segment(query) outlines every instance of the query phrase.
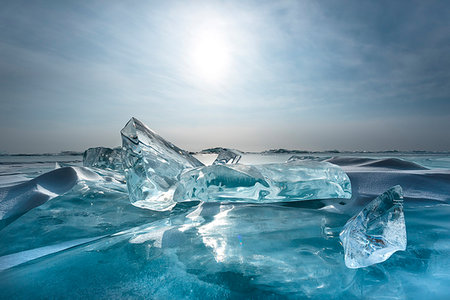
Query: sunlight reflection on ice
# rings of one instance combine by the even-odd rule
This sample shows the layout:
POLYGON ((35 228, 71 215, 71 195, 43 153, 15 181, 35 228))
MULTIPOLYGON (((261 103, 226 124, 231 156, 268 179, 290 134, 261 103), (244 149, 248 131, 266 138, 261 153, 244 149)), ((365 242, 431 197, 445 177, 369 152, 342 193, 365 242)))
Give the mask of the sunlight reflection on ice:
POLYGON ((215 260, 218 262, 224 262, 226 258, 227 250, 227 242, 225 234, 228 230, 231 225, 232 225, 230 221, 227 217, 230 212, 234 209, 234 206, 228 206, 220 205, 220 212, 215 216, 213 221, 203 226, 199 227, 198 231, 202 238, 203 242, 207 247, 211 247, 213 249, 215 260))

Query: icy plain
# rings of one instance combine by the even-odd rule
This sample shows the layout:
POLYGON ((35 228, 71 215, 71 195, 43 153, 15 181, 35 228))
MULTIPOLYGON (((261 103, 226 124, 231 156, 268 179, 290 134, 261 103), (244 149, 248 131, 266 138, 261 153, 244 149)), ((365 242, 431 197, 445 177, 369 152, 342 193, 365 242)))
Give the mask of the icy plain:
MULTIPOLYGON (((450 294, 450 158, 448 154, 366 154, 348 154, 337 157, 335 153, 300 156, 287 162, 292 154, 242 154, 239 165, 252 166, 261 172, 261 166, 297 164, 299 160, 302 165, 332 164, 340 167, 351 183, 351 197, 341 197, 290 201, 275 199, 265 202, 214 200, 214 197, 174 200, 169 209, 159 211, 132 205, 140 191, 130 192, 126 174, 108 167, 82 167, 82 156, 0 156, 0 210, 4 212, 0 234, 0 299, 55 298, 93 299, 104 298, 197 299, 201 298, 320 299, 448 299, 450 294), (406 243, 384 261, 354 269, 346 267, 346 247, 341 243, 340 234, 363 213, 362 220, 368 220, 368 229, 378 229, 369 232, 357 226, 358 232, 383 235, 385 231, 369 224, 386 224, 373 222, 394 211, 398 202, 396 196, 375 216, 367 209, 377 198, 396 184, 403 188, 402 210, 406 243)), ((184 165, 178 154, 189 158, 187 173, 200 168, 210 168, 204 155, 189 155, 161 142, 178 164, 184 165)), ((132 167, 147 158, 151 151, 135 140, 132 131, 128 132, 134 157, 127 162, 132 167)), ((169 190, 183 175, 178 168, 155 183, 169 190)), ((159 167, 164 167, 164 161, 151 165, 157 176, 159 167)), ((214 166, 232 168, 236 165, 227 163, 214 166)), ((149 182, 137 180, 143 187, 149 182)), ((131 176, 140 175, 137 170, 131 176)))

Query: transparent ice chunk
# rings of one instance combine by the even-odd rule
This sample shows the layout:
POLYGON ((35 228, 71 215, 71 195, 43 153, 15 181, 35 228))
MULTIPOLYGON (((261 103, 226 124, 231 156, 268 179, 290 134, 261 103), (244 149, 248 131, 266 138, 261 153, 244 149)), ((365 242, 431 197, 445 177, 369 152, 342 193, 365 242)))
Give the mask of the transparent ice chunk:
POLYGON ((216 159, 213 163, 213 165, 226 164, 237 164, 243 155, 238 151, 233 149, 229 149, 223 148, 219 153, 217 158, 216 159))
POLYGON ((168 210, 175 205, 172 198, 173 192, 172 188, 177 181, 180 174, 184 169, 203 166, 203 164, 187 152, 175 146, 158 135, 137 119, 132 118, 121 131, 123 151, 123 163, 126 170, 126 175, 127 185, 131 202, 136 206, 146 208, 157 210, 168 210))
POLYGON ((221 201, 233 201, 238 202, 261 203, 337 198, 351 198, 351 183, 346 173, 339 167, 330 163, 313 161, 299 161, 290 163, 255 165, 213 165, 184 171, 181 176, 174 195, 174 201, 193 200, 199 200, 208 202, 221 201))
POLYGON ((365 267, 385 261, 396 251, 404 251, 407 245, 406 230, 403 208, 403 201, 402 190, 400 186, 396 185, 379 196, 367 205, 363 210, 353 217, 346 223, 340 236, 344 248, 345 256, 345 263, 348 268, 360 268, 365 267))
POLYGON ((121 148, 114 148, 114 149, 102 147, 97 147, 95 148, 90 148, 85 151, 83 155, 83 166, 88 167, 94 167, 104 169, 109 169, 119 171, 123 171, 122 162, 122 152, 121 148))
POLYGON ((307 155, 299 156, 301 155, 294 155, 290 157, 289 158, 287 161, 288 162, 305 161, 308 160, 319 161, 323 161, 329 158, 330 157, 322 157, 307 155))

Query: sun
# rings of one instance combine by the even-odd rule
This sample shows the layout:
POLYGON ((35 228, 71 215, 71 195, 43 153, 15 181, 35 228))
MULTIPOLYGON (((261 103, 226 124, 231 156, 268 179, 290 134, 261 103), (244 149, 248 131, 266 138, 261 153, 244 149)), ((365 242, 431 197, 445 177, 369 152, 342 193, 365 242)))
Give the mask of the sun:
POLYGON ((191 52, 191 63, 194 74, 204 81, 212 83, 217 83, 222 81, 226 76, 229 70, 231 61, 230 47, 224 34, 218 30, 210 29, 206 29, 197 33, 193 40, 191 52))

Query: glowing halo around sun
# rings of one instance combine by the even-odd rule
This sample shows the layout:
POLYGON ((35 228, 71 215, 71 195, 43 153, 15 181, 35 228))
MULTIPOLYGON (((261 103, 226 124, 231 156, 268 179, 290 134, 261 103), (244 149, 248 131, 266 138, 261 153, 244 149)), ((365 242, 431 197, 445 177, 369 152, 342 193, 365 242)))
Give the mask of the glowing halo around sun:
POLYGON ((224 34, 218 30, 210 29, 205 29, 196 33, 195 37, 192 42, 190 57, 192 72, 202 80, 211 83, 219 83, 225 78, 229 71, 231 62, 230 46, 224 34))

